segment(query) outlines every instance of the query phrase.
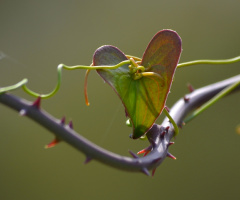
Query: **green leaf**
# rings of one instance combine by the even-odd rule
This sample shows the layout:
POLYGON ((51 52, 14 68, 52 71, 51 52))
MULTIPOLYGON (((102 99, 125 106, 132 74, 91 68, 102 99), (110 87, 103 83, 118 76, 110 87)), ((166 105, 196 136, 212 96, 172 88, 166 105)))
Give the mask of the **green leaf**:
MULTIPOLYGON (((134 74, 130 72, 128 65, 124 65, 116 69, 108 70, 110 69, 105 69, 97 70, 98 74, 113 88, 120 98, 126 110, 127 115, 130 117, 133 127, 133 138, 135 139, 140 137, 146 133, 150 129, 157 118, 161 113, 164 107, 169 92, 173 77, 181 52, 181 40, 175 31, 168 30, 164 30, 157 33, 150 42, 143 56, 141 65, 145 67, 146 72, 153 72, 158 75, 144 76, 144 71, 142 78, 135 80, 134 78, 134 74)), ((118 48, 107 45, 99 48, 96 51, 93 58, 93 65, 115 65, 124 60, 128 59, 118 48)))

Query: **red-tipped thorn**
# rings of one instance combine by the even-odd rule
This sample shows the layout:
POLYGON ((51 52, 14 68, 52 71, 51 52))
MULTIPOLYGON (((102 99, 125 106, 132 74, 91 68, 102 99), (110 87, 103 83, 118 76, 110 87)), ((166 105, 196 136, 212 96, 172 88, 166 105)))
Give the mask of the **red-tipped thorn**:
POLYGON ((65 116, 63 117, 62 118, 60 122, 61 125, 64 125, 65 123, 65 116))
POLYGON ((168 147, 174 144, 174 142, 169 142, 168 147))
POLYGON ((164 131, 162 132, 160 137, 163 138, 165 136, 166 132, 167 131, 164 131))
POLYGON ((137 155, 130 150, 129 151, 130 155, 134 158, 139 158, 137 155))
POLYGON ((68 125, 72 130, 73 128, 73 122, 71 120, 68 125))
POLYGON ((25 109, 21 109, 19 112, 20 117, 21 116, 25 116, 27 112, 27 110, 25 109))
POLYGON ((187 86, 190 93, 192 93, 194 90, 193 86, 190 84, 187 85, 187 86))
POLYGON ((33 103, 32 106, 38 109, 40 108, 41 99, 40 95, 33 103))
POLYGON ((176 157, 172 155, 172 154, 168 152, 167 155, 168 157, 173 159, 176 160, 176 157))
POLYGON ((152 171, 152 177, 153 177, 156 171, 156 169, 155 167, 152 171))
POLYGON ((85 162, 84 160, 84 164, 88 164, 92 159, 91 157, 87 156, 85 162))
POLYGON ((151 152, 152 149, 152 145, 151 145, 146 148, 138 152, 137 154, 142 154, 143 152, 145 157, 149 152, 151 152))
POLYGON ((188 97, 184 96, 184 98, 183 98, 185 103, 189 102, 190 99, 188 97))
POLYGON ((142 172, 148 176, 150 176, 150 174, 147 168, 142 168, 141 172, 142 172))
POLYGON ((168 127, 165 127, 165 130, 167 133, 170 128, 170 126, 166 126, 168 127))
POLYGON ((54 139, 54 140, 45 146, 46 149, 54 147, 54 146, 60 142, 61 141, 57 138, 54 139))
POLYGON ((170 110, 166 105, 165 108, 169 113, 170 111, 170 110))

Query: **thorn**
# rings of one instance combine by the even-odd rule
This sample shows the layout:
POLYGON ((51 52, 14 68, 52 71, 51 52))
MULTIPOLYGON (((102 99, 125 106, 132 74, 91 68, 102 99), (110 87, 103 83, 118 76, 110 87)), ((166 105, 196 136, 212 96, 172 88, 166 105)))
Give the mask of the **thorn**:
POLYGON ((152 171, 152 178, 154 176, 156 169, 155 167, 152 171))
POLYGON ((72 120, 70 120, 68 125, 69 127, 69 128, 73 129, 73 124, 72 120))
POLYGON ((137 155, 130 150, 129 151, 129 152, 133 158, 139 158, 137 155))
POLYGON ((191 83, 187 84, 188 89, 190 93, 191 93, 195 90, 191 84, 189 84, 191 83))
POLYGON ((61 141, 61 140, 56 137, 53 141, 46 145, 45 144, 45 149, 52 148, 53 147, 61 141))
POLYGON ((138 152, 137 154, 142 154, 143 152, 145 157, 149 152, 151 152, 152 149, 152 145, 151 145, 146 148, 138 152))
POLYGON ((142 168, 141 171, 142 172, 148 176, 150 176, 150 174, 147 168, 142 168))
POLYGON ((40 96, 33 102, 32 106, 38 109, 40 109, 41 97, 40 96))
POLYGON ((168 127, 165 127, 165 130, 167 133, 170 128, 170 126, 166 126, 168 127))
POLYGON ((21 109, 19 112, 20 117, 21 116, 25 116, 27 112, 27 110, 25 109, 21 109))
POLYGON ((176 157, 171 154, 172 153, 167 152, 167 155, 168 157, 173 159, 176 160, 176 157))
POLYGON ((174 142, 169 142, 168 146, 167 144, 168 147, 174 144, 174 142))
POLYGON ((163 131, 160 136, 161 139, 163 139, 166 133, 166 131, 163 131))
POLYGON ((170 110, 166 105, 165 108, 169 113, 170 111, 170 110))
POLYGON ((190 98, 189 98, 185 96, 183 97, 185 98, 183 98, 185 102, 185 103, 189 102, 190 98))
POLYGON ((88 164, 92 159, 91 157, 87 156, 85 162, 84 160, 84 164, 88 164))
POLYGON ((64 125, 65 123, 65 116, 63 117, 62 118, 60 122, 61 125, 64 125))

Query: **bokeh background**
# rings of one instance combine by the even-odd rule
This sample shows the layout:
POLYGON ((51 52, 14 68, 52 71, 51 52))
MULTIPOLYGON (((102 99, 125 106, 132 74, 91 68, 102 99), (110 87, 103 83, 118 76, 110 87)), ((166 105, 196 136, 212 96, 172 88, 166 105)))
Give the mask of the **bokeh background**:
MULTIPOLYGON (((85 1, 81 0, 35 1, 30 0, 14 1, 0 0, 0 7, 0 87, 7 86, 26 78, 30 79, 28 85, 33 90, 40 93, 48 93, 55 87, 57 75, 56 70, 58 64, 63 63, 70 65, 82 64, 86 65, 90 64, 95 49, 104 44, 115 45, 127 54, 141 57, 148 43, 155 33, 162 29, 172 29, 178 32, 183 42, 183 50, 180 62, 184 62, 197 59, 221 59, 234 57, 240 54, 240 27, 239 0, 204 0, 200 1, 186 0, 157 0, 85 1)), ((170 199, 239 199, 240 171, 240 136, 236 132, 236 128, 240 121, 240 95, 237 93, 217 103, 182 129, 170 151, 178 160, 167 159, 157 170, 154 179, 139 173, 131 173, 117 170, 94 161, 84 166, 85 156, 64 142, 49 150, 42 148, 53 139, 53 135, 39 125, 0 104, 0 199, 6 200, 11 199, 56 199, 60 200, 71 199, 170 199)), ((56 96, 42 102, 42 107, 58 119, 65 115, 68 121, 73 119, 74 129, 90 140, 107 149, 122 155, 128 155, 128 148, 135 152, 147 146, 147 142, 128 139, 132 129, 125 127, 124 110, 117 96, 108 85, 104 84, 100 77, 94 72, 90 73, 88 90, 91 106, 85 106, 83 92, 84 70, 64 71, 62 86, 56 96)), ((196 88, 239 74, 240 70, 240 63, 221 66, 200 65, 177 70, 167 104, 170 108, 173 103, 187 92, 186 84, 190 83, 196 88)), ((34 99, 18 89, 14 94, 32 101, 34 99)), ((159 122, 164 118, 160 117, 159 122)))

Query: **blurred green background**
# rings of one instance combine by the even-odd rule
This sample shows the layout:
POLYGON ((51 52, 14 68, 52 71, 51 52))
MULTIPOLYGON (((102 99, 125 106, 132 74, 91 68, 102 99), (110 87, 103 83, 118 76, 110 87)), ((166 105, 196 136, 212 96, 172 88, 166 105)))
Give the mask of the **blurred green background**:
MULTIPOLYGON (((90 64, 95 49, 104 44, 115 45, 127 54, 141 57, 148 43, 155 33, 162 29, 172 29, 178 32, 183 42, 183 50, 180 62, 206 58, 219 59, 235 57, 240 54, 240 0, 205 0, 201 1, 185 0, 161 0, 83 1, 32 1, 28 0, 16 1, 0 0, 0 49, 1 53, 0 68, 0 87, 13 84, 24 78, 30 79, 28 85, 32 90, 42 93, 50 92, 55 87, 57 75, 56 70, 58 64, 63 63, 69 65, 81 64, 86 65, 90 64)), ((219 102, 182 129, 170 151, 177 157, 176 161, 168 159, 157 169, 154 179, 138 173, 131 173, 114 169, 95 161, 83 166, 85 156, 64 142, 54 148, 46 150, 42 147, 53 139, 53 135, 29 119, 20 116, 15 112, 0 104, 0 199, 46 199, 140 199, 239 199, 240 171, 240 137, 235 130, 240 121, 240 95, 237 93, 219 102)), ((122 155, 128 155, 128 148, 135 152, 147 146, 147 142, 129 140, 131 130, 125 126, 124 110, 117 96, 108 85, 104 84, 95 72, 90 73, 88 91, 91 107, 85 106, 83 92, 84 70, 77 71, 64 71, 61 89, 52 99, 42 101, 42 107, 58 119, 65 115, 68 121, 72 118, 75 130, 90 140, 107 149, 122 155)), ((196 88, 239 74, 239 63, 221 66, 196 66, 177 70, 167 104, 170 108, 175 101, 187 93, 186 84, 190 83, 196 88)), ((19 89, 13 94, 32 100, 34 100, 19 89)), ((162 117, 158 120, 160 124, 162 117)))

